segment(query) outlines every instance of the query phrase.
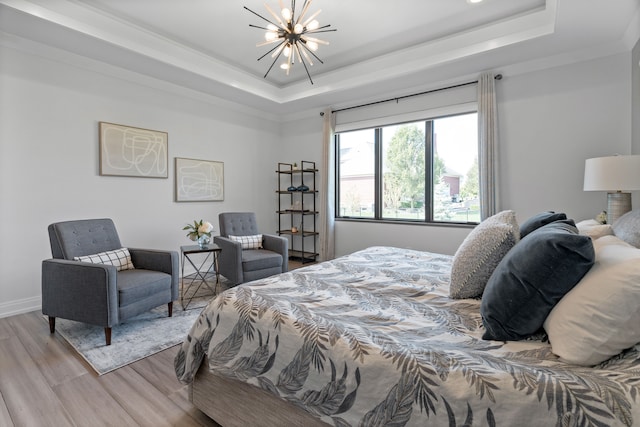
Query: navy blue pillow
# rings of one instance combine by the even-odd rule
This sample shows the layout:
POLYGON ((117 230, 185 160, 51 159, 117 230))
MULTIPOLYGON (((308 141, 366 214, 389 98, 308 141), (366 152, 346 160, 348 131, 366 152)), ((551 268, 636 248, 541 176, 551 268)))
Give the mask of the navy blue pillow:
POLYGON ((524 238, 528 234, 543 226, 556 221, 561 220, 566 220, 567 218, 566 213, 558 213, 551 211, 545 211, 547 212, 542 212, 529 218, 520 225, 520 239, 524 238))
POLYGON ((561 298, 576 285, 594 264, 595 254, 591 238, 587 236, 579 234, 572 219, 548 224, 532 232, 513 247, 496 267, 485 288, 481 303, 481 313, 485 331, 482 339, 497 340, 521 340, 537 332, 542 326, 550 311, 561 298))

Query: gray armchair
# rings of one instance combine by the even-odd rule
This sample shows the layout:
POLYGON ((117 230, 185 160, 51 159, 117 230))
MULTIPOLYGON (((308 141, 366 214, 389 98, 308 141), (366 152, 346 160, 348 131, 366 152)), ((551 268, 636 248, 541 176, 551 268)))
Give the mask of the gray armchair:
POLYGON ((114 265, 75 261, 74 258, 123 248, 112 219, 90 219, 55 223, 48 226, 48 230, 53 259, 44 260, 42 264, 42 312, 49 317, 50 332, 54 334, 56 317, 92 324, 104 327, 106 346, 111 344, 111 328, 125 320, 163 304, 168 304, 168 317, 172 316, 173 301, 179 297, 179 260, 177 252, 128 248, 134 269, 118 271, 114 265))
POLYGON ((214 241, 222 250, 219 256, 219 272, 234 285, 282 273, 288 271, 288 240, 281 236, 262 234, 262 249, 247 249, 243 250, 240 242, 229 239, 229 236, 250 236, 259 234, 255 214, 248 212, 231 212, 219 214, 220 236, 215 236, 214 241))

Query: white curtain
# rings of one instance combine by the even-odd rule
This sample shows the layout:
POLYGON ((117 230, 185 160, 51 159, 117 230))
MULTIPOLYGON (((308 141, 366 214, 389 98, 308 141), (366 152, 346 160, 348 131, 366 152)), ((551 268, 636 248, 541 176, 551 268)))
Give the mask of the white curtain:
POLYGON ((492 72, 482 73, 479 79, 477 89, 478 117, 479 169, 481 209, 481 219, 486 219, 499 211, 498 164, 498 126, 497 105, 495 87, 495 76, 492 72))
POLYGON ((334 239, 335 217, 335 146, 334 142, 335 124, 335 114, 329 108, 324 110, 323 115, 323 155, 321 172, 322 176, 320 194, 320 261, 332 260, 335 256, 335 243, 334 239))

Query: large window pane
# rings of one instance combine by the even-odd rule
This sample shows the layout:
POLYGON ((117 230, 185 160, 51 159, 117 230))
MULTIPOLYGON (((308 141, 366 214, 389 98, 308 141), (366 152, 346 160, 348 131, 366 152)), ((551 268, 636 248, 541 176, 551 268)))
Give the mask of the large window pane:
POLYGON ((383 169, 382 176, 382 196, 383 208, 382 217, 392 219, 404 219, 425 220, 425 173, 426 169, 425 158, 425 121, 421 122, 382 127, 382 137, 383 169))
POLYGON ((344 133, 337 134, 339 204, 338 217, 385 220, 458 223, 480 223, 477 126, 476 112, 344 133))
POLYGON ((346 132, 339 135, 339 176, 338 180, 339 188, 339 208, 338 215, 344 217, 352 217, 373 218, 375 211, 375 129, 368 129, 359 131, 346 132))
POLYGON ((479 195, 478 154, 477 137, 477 113, 434 119, 433 124, 434 139, 433 198, 433 217, 435 221, 450 222, 480 222, 479 195))

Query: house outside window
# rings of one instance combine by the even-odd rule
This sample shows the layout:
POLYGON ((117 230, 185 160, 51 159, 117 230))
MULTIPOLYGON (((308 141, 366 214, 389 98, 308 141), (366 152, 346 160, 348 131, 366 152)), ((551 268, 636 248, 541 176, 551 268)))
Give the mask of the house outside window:
POLYGON ((337 218, 435 223, 480 223, 477 124, 477 112, 467 113, 359 130, 341 132, 336 135, 337 171, 337 218))

